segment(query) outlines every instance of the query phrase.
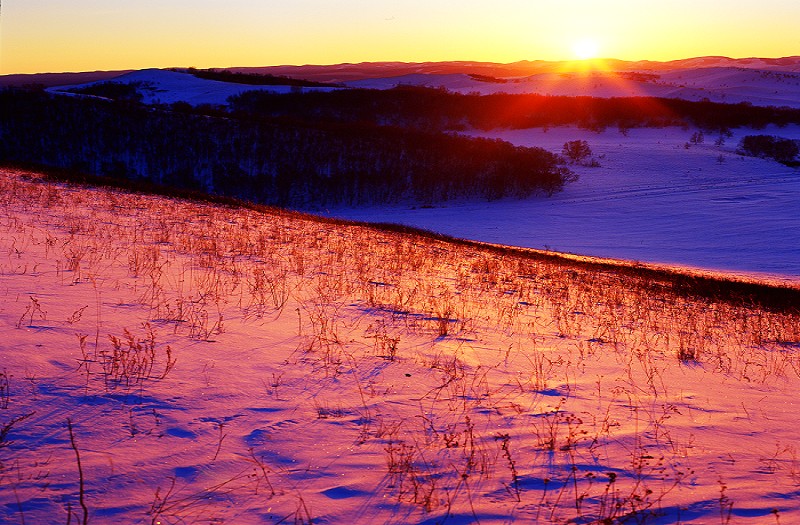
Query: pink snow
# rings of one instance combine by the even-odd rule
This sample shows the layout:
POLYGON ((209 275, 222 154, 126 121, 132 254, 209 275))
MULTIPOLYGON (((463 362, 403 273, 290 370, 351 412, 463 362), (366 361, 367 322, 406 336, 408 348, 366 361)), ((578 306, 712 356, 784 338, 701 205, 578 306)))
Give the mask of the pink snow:
POLYGON ((237 208, 48 182, 35 173, 0 170, 0 333, 0 430, 0 514, 4 523, 62 523, 87 521, 91 523, 618 523, 800 523, 800 478, 796 395, 800 382, 799 314, 678 297, 652 281, 605 270, 332 222, 285 212, 237 208))

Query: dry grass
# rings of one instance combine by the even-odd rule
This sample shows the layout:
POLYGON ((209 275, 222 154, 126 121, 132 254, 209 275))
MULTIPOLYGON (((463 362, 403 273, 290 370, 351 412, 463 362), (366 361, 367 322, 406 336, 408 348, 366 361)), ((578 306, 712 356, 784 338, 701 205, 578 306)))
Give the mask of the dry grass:
MULTIPOLYGON (((22 253, 36 246, 65 285, 85 286, 94 302, 63 305, 65 323, 76 326, 86 389, 96 374, 106 391, 168 380, 176 362, 191 358, 159 340, 162 333, 174 340, 202 342, 224 339, 228 323, 293 323, 296 346, 284 366, 295 367, 318 384, 349 391, 359 401, 350 407, 326 398, 323 387, 308 411, 317 420, 357 420, 359 443, 385 457, 387 487, 397 501, 447 518, 459 504, 476 515, 476 491, 507 499, 520 517, 550 522, 614 523, 625 519, 646 520, 700 467, 686 460, 690 437, 669 425, 681 415, 671 378, 684 367, 696 367, 746 383, 765 383, 800 377, 800 314, 794 309, 740 293, 744 288, 682 277, 608 265, 575 264, 518 251, 478 247, 414 233, 389 231, 286 214, 50 183, 31 173, 6 173, 0 178, 1 228, 13 241, 0 256, 0 271, 7 275, 29 276, 38 269, 23 262, 22 253), (431 389, 414 393, 416 417, 399 416, 388 403, 390 388, 367 373, 384 366, 404 367, 425 374, 431 389), (116 287, 130 287, 146 317, 122 332, 108 333, 103 320, 104 299, 116 287), (613 371, 593 369, 610 354, 619 366, 613 371), (628 457, 611 457, 608 448, 622 445, 628 457), (129 279, 110 282, 115 271, 125 272, 129 279), (597 408, 586 413, 586 396, 597 408)), ((252 449, 244 457, 257 469, 252 484, 267 484, 271 493, 291 494, 295 522, 313 521, 303 496, 286 485, 252 449)), ((152 518, 189 512, 193 497, 176 498, 175 481, 157 490, 150 511, 152 518)), ((18 328, 54 320, 51 303, 32 295, 20 305, 18 328)), ((278 400, 293 376, 273 373, 266 390, 278 400)), ((14 404, 4 369, 0 386, 0 409, 14 404)), ((723 487, 720 499, 722 521, 730 518, 730 500, 723 487)), ((250 487, 246 478, 233 476, 224 489, 250 487)), ((219 422, 215 461, 225 435, 219 422)), ((26 423, 17 418, 3 428, 26 423)))

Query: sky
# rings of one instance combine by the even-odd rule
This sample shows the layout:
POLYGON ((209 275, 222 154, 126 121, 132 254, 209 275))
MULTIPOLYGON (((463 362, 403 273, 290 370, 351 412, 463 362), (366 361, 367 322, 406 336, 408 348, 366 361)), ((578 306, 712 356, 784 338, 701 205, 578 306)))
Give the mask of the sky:
POLYGON ((668 60, 720 54, 735 58, 756 56, 773 58, 800 54, 800 35, 795 26, 800 17, 800 3, 795 0, 673 0, 669 1, 587 0, 200 0, 7 0, 0 5, 0 74, 133 69, 153 67, 216 67, 321 64, 374 61, 414 62, 456 60, 511 62, 522 60, 569 60, 594 56, 631 60, 668 60))

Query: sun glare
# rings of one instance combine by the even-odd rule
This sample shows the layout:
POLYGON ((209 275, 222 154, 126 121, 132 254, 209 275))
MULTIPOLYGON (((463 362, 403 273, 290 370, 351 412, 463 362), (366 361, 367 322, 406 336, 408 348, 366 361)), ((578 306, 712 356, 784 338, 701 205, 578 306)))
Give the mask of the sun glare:
POLYGON ((597 58, 599 49, 597 42, 590 38, 584 38, 573 43, 573 53, 575 57, 580 60, 585 60, 597 58))

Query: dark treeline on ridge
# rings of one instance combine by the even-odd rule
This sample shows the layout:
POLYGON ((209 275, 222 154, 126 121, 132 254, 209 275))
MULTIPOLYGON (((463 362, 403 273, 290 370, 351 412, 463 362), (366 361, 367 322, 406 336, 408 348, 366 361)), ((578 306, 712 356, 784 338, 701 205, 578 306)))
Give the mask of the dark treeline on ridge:
POLYGON ((175 69, 175 71, 186 72, 198 78, 226 82, 250 85, 290 86, 303 87, 341 87, 341 84, 329 83, 293 78, 287 76, 267 74, 238 72, 222 69, 198 69, 191 67, 184 70, 180 69, 175 69))
POLYGON ((245 116, 275 116, 343 122, 367 122, 434 129, 476 129, 519 128, 574 125, 596 130, 612 127, 626 128, 693 125, 708 130, 717 130, 747 126, 758 128, 771 124, 783 125, 800 122, 800 109, 753 106, 747 103, 731 104, 648 97, 611 98, 553 96, 529 94, 499 94, 483 95, 457 94, 441 89, 410 86, 400 86, 389 90, 351 89, 326 92, 293 93, 280 95, 256 91, 245 92, 230 99, 230 109, 235 114, 245 116))
POLYGON ((94 96, 119 101, 138 103, 142 101, 143 96, 140 90, 143 86, 142 82, 123 83, 107 81, 92 84, 82 87, 70 88, 68 92, 77 94, 94 96))
POLYGON ((454 198, 497 198, 558 192, 574 175, 563 166, 561 157, 539 148, 518 147, 506 142, 367 123, 328 123, 282 119, 239 119, 226 115, 212 116, 145 106, 130 102, 115 102, 92 97, 58 96, 38 91, 7 90, 0 93, 0 162, 67 168, 91 174, 151 182, 251 200, 255 202, 300 208, 311 208, 339 204, 383 203, 409 199, 426 204, 454 198))

